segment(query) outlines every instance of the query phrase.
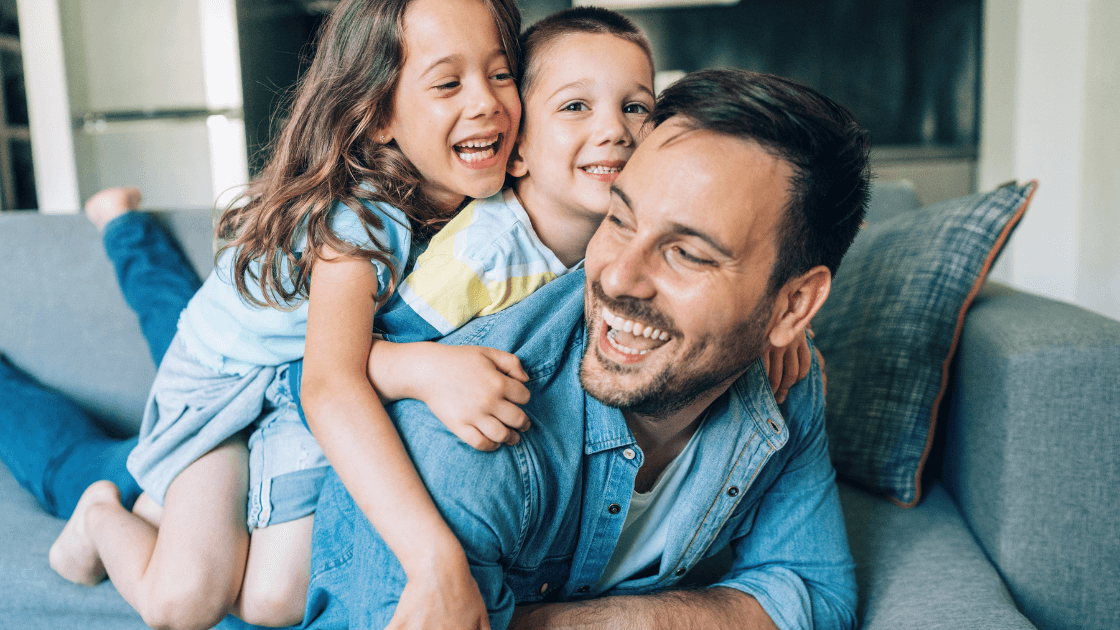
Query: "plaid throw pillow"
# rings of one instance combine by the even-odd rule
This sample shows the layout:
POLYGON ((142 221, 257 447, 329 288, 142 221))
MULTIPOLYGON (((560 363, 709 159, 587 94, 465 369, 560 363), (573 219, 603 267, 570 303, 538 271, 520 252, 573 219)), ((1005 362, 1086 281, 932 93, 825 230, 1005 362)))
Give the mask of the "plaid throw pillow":
POLYGON ((921 497, 920 475, 932 443, 936 417, 947 383, 949 366, 961 332, 965 313, 1011 232, 1024 213, 1037 184, 1032 181, 941 203, 903 214, 864 229, 853 244, 834 280, 829 299, 814 319, 815 341, 827 361, 827 431, 833 463, 840 478, 886 496, 904 507, 915 506, 921 497))

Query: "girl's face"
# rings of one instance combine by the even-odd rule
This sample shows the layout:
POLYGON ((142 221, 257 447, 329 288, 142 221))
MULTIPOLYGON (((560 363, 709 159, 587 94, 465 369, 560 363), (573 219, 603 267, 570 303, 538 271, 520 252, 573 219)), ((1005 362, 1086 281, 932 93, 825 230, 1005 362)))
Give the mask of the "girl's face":
POLYGON ((563 36, 536 53, 537 77, 525 99, 526 116, 519 147, 509 172, 519 178, 517 191, 524 204, 536 213, 558 213, 571 218, 581 216, 599 220, 608 210, 611 185, 636 148, 642 126, 654 105, 651 63, 639 45, 610 34, 577 33, 563 36))
POLYGON ((480 198, 491 196, 502 188, 509 154, 517 135, 521 106, 512 72, 496 26, 487 6, 480 0, 415 0, 404 13, 404 62, 394 98, 394 113, 387 127, 379 131, 387 142, 392 138, 426 181, 426 191, 439 205, 449 210, 459 207, 465 197, 480 198))

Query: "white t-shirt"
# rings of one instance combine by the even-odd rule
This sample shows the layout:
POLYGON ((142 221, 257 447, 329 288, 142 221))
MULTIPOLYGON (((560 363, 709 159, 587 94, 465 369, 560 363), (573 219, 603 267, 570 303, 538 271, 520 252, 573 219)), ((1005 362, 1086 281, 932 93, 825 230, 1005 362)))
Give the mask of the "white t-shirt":
POLYGON ((665 469, 655 482, 653 488, 647 493, 633 492, 622 530, 613 553, 592 593, 598 595, 637 575, 648 573, 651 567, 655 569, 659 564, 666 545, 670 513, 676 504, 685 480, 690 472, 698 449, 698 429, 683 449, 665 469))

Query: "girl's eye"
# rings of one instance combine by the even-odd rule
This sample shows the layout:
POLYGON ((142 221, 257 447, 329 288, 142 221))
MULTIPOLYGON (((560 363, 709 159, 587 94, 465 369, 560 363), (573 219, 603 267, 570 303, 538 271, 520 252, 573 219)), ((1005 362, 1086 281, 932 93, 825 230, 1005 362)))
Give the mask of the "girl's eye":
POLYGON ((623 112, 627 114, 646 114, 650 113, 650 109, 645 105, 641 103, 630 103, 623 108, 623 112))
POLYGON ((514 80, 514 76, 508 71, 504 71, 496 74, 493 77, 495 80, 503 82, 510 81, 514 80))
POLYGON ((437 89, 442 90, 449 90, 454 89, 460 86, 460 82, 456 81, 450 81, 436 86, 437 89))
POLYGON ((588 111, 589 107, 583 102, 576 101, 566 104, 562 109, 562 111, 588 111))

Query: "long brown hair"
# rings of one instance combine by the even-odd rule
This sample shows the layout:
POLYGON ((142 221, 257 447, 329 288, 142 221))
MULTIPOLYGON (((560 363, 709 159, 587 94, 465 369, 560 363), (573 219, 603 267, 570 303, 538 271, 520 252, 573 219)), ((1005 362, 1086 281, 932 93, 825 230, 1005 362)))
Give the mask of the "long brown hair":
MULTIPOLYGON (((344 256, 356 256, 390 265, 390 254, 371 230, 382 230, 384 222, 361 201, 384 201, 404 211, 415 237, 425 237, 451 218, 425 195, 421 175, 394 142, 380 144, 375 133, 391 121, 394 95, 404 61, 403 32, 405 12, 412 0, 344 0, 331 14, 319 34, 313 61, 298 83, 287 120, 279 137, 271 144, 269 158, 260 175, 223 214, 217 225, 217 236, 225 242, 217 254, 235 248, 232 273, 239 294, 249 303, 286 310, 293 308, 308 295, 311 269, 324 246, 344 256), (339 238, 330 228, 330 212, 338 201, 353 210, 366 227, 376 249, 360 248, 339 238), (263 301, 249 292, 250 283, 259 287, 263 301)), ((513 0, 484 0, 493 16, 512 71, 516 73, 519 55, 520 14, 513 0)))

